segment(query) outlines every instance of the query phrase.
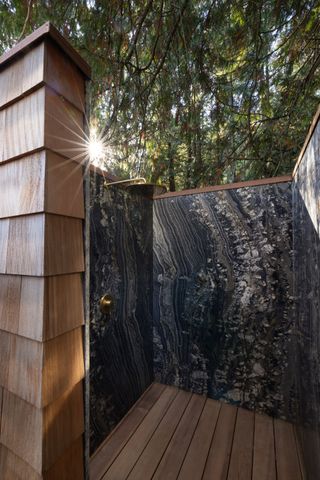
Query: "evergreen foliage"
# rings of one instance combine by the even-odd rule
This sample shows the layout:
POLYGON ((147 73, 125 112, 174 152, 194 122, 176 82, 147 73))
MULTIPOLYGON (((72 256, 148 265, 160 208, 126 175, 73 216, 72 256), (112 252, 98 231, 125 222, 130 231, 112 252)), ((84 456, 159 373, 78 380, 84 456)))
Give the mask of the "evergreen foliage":
POLYGON ((104 130, 110 153, 106 166, 124 177, 142 175, 155 182, 165 183, 172 190, 285 174, 291 171, 319 102, 320 94, 320 4, 319 0, 114 0, 26 1, 0 0, 0 50, 4 51, 47 20, 51 20, 87 60, 93 68, 92 97, 92 114, 100 128, 104 130))

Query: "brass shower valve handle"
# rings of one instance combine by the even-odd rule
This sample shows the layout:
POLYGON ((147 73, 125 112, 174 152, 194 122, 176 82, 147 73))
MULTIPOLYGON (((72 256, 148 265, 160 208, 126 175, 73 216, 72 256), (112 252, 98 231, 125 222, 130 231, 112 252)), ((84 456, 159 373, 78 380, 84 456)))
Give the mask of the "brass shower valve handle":
POLYGON ((104 314, 109 314, 114 305, 114 300, 112 296, 108 294, 104 294, 100 299, 99 303, 100 311, 104 314))

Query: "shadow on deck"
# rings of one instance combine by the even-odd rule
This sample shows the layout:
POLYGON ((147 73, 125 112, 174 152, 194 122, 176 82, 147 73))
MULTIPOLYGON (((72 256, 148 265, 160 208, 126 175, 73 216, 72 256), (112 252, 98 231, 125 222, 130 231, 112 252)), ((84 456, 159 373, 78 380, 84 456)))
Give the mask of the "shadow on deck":
POLYGON ((213 400, 172 387, 154 383, 143 395, 130 411, 94 454, 90 461, 90 480, 150 480, 237 480, 300 480, 304 479, 301 458, 293 424, 286 422, 213 400))

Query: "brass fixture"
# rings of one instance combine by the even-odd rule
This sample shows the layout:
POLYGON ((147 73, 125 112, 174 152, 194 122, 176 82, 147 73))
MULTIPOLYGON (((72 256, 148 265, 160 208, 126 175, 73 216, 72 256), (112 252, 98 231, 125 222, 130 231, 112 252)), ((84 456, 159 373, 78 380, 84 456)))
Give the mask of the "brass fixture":
POLYGON ((106 187, 110 186, 119 185, 129 184, 129 185, 136 184, 144 184, 146 183, 146 179, 142 177, 138 177, 138 178, 122 180, 113 182, 105 182, 104 185, 106 187))
POLYGON ((100 310, 103 314, 107 314, 110 313, 111 309, 113 308, 114 302, 112 295, 106 294, 100 298, 99 304, 100 310))
POLYGON ((146 179, 142 177, 137 178, 129 179, 112 182, 104 182, 104 187, 115 186, 119 186, 130 191, 130 192, 142 195, 152 199, 155 196, 160 195, 167 192, 166 186, 149 183, 147 183, 146 179))

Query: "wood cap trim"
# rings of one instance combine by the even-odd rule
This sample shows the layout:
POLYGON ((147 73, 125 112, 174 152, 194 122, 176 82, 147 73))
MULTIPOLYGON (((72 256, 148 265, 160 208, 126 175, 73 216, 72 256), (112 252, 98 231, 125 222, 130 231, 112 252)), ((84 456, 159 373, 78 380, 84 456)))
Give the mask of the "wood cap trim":
POLYGON ((160 195, 153 197, 153 200, 160 200, 164 198, 200 194, 210 192, 218 191, 235 189, 248 187, 252 187, 272 184, 283 183, 292 181, 292 175, 285 175, 287 176, 282 176, 262 179, 246 181, 242 182, 211 186, 200 188, 186 190, 174 192, 170 192, 160 195))
POLYGON ((40 27, 8 51, 3 54, 0 58, 0 69, 2 69, 8 62, 13 60, 16 56, 21 54, 33 45, 46 37, 50 37, 63 51, 77 66, 89 80, 91 76, 91 69, 89 65, 50 22, 47 22, 40 27))

